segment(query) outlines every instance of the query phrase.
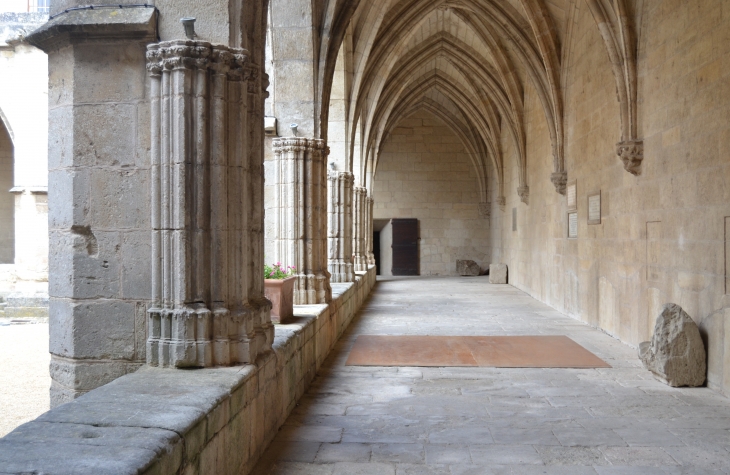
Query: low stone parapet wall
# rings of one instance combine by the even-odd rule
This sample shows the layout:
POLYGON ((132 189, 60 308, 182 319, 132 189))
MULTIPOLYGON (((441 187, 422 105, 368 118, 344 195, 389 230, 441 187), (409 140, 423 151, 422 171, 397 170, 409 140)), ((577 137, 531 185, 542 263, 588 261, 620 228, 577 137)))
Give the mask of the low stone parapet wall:
POLYGON ((375 267, 359 273, 355 284, 333 284, 333 301, 329 304, 295 307, 296 322, 277 326, 273 351, 261 356, 255 365, 193 370, 164 369, 147 367, 92 391, 70 403, 64 404, 21 426, 0 440, 0 474, 42 473, 47 474, 216 474, 248 474, 309 385, 336 342, 350 323, 375 283, 375 267))

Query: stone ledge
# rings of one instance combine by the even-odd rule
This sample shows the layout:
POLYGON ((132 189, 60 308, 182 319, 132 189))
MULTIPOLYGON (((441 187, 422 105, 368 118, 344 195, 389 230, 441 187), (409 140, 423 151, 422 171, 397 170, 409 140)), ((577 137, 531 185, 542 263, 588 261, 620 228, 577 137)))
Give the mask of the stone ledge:
POLYGON ((331 305, 295 306, 296 320, 290 324, 277 326, 273 350, 259 358, 255 365, 194 370, 179 370, 146 367, 92 391, 70 403, 64 404, 21 426, 0 440, 0 473, 87 474, 137 473, 144 474, 244 474, 249 473, 314 377, 318 369, 356 313, 375 282, 375 267, 366 272, 360 272, 354 284, 336 284, 331 305))
POLYGON ((157 36, 157 11, 154 6, 143 8, 105 8, 74 10, 59 14, 24 38, 30 44, 48 53, 61 48, 69 44, 93 40, 120 40, 150 42, 155 40, 157 36))

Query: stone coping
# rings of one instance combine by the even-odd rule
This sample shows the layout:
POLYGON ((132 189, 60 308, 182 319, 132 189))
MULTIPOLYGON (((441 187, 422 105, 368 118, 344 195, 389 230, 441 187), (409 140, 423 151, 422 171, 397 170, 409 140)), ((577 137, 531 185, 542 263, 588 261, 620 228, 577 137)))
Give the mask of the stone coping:
POLYGON ((186 473, 244 473, 252 467, 304 391, 300 379, 307 386, 321 362, 335 343, 327 341, 328 348, 316 348, 324 344, 317 334, 330 335, 337 311, 354 298, 358 308, 351 307, 351 315, 343 321, 344 327, 349 323, 364 299, 361 290, 369 291, 374 281, 375 268, 359 273, 357 283, 333 284, 333 301, 328 305, 295 306, 295 322, 277 326, 272 351, 260 356, 255 365, 187 370, 145 367, 49 411, 33 421, 22 425, 0 440, 0 475, 33 473, 54 474, 111 474, 132 473, 157 474, 178 473, 185 467, 186 473), (214 438, 227 440, 225 444, 215 444, 219 454, 224 450, 231 466, 222 470, 220 463, 212 465, 198 461, 214 438), (240 427, 247 427, 251 434, 257 430, 265 431, 257 448, 243 447, 256 436, 243 433, 240 427), (278 413, 266 424, 254 420, 239 422, 244 418, 256 419, 269 418, 269 412, 278 413), (217 435, 231 432, 232 426, 241 440, 217 435), (284 394, 279 402, 271 392, 272 387, 284 394), (299 377, 293 384, 289 381, 299 365, 299 377))
POLYGON ((157 36, 157 9, 153 6, 148 6, 144 8, 107 8, 72 10, 56 16, 25 37, 28 43, 48 53, 72 43, 99 40, 121 40, 147 42, 154 41, 157 36))

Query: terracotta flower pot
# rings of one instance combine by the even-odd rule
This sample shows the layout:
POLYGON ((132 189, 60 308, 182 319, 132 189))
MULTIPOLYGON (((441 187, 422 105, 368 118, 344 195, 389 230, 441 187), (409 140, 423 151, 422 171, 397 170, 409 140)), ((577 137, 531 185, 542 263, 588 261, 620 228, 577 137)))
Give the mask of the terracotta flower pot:
POLYGON ((265 296, 272 302, 271 321, 274 323, 287 323, 293 316, 293 290, 294 282, 296 277, 293 276, 285 279, 265 279, 265 296))

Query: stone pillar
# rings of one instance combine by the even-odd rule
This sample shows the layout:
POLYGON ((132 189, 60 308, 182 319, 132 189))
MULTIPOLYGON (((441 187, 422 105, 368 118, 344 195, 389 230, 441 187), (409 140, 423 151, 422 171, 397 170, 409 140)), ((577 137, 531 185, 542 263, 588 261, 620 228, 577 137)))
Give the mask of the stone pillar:
POLYGON ((276 255, 272 256, 274 262, 280 262, 285 266, 295 266, 296 277, 294 292, 294 304, 299 305, 328 303, 331 299, 330 277, 327 266, 327 178, 325 165, 328 152, 324 140, 300 138, 274 139, 273 144, 276 191, 275 202, 275 251, 276 255))
POLYGON ((354 271, 352 261, 352 206, 354 175, 349 172, 339 172, 332 170, 328 175, 329 206, 328 211, 328 267, 332 282, 341 283, 354 281, 354 271))
POLYGON ((6 298, 5 316, 9 318, 49 317, 48 276, 48 204, 47 187, 21 187, 13 187, 10 191, 15 194, 15 226, 14 289, 6 298))
POLYGON ((368 196, 367 198, 366 211, 366 233, 365 237, 367 244, 367 262, 368 266, 375 266, 375 257, 373 251, 373 222, 374 200, 372 197, 368 196))
POLYGON ((153 7, 73 10, 58 15, 27 37, 28 42, 49 54, 49 130, 48 153, 50 344, 51 405, 56 406, 139 368, 145 362, 146 312, 150 299, 150 258, 149 107, 146 88, 145 44, 156 39, 157 14, 153 7))
POLYGON ((354 206, 353 241, 353 260, 356 271, 367 271, 367 244, 365 239, 366 233, 367 207, 367 189, 363 187, 355 187, 353 195, 354 206))
POLYGON ((260 170, 253 174, 254 164, 262 158, 251 145, 249 106, 249 86, 257 77, 248 61, 247 51, 196 41, 178 40, 149 45, 147 55, 150 77, 152 143, 151 166, 152 252, 152 306, 149 310, 147 361, 151 366, 206 367, 254 362, 258 354, 269 349, 273 338, 273 328, 270 322, 270 305, 250 282, 263 279, 257 251, 259 223, 254 223, 253 208, 261 206, 260 170))

